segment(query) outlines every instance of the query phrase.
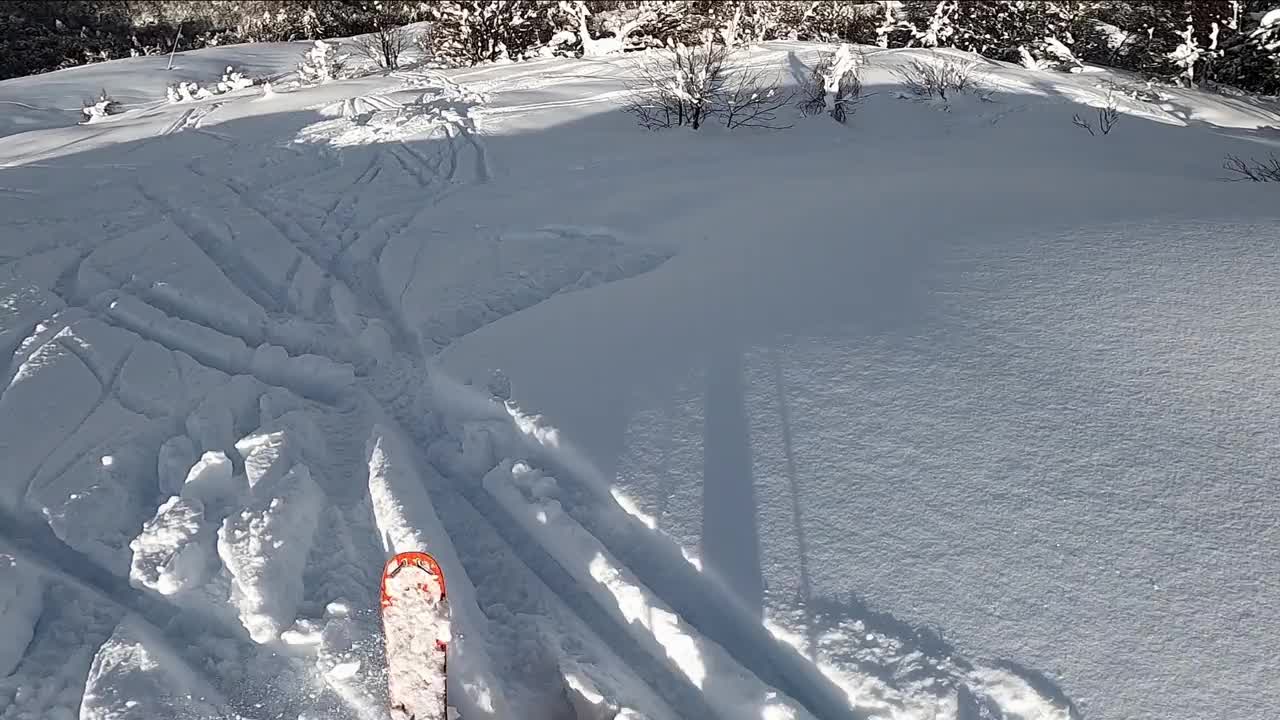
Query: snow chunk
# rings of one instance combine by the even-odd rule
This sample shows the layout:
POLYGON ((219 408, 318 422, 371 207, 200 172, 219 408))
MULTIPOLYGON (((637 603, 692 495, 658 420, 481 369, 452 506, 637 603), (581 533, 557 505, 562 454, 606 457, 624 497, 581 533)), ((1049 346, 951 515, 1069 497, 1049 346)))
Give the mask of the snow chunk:
POLYGON ((228 711, 217 691, 209 685, 148 626, 138 619, 126 619, 119 624, 113 634, 99 649, 91 666, 79 715, 80 720, 151 720, 155 718, 204 718, 227 717, 228 711))
POLYGON ((270 642, 294 621, 303 592, 302 574, 325 501, 324 495, 305 465, 296 464, 274 485, 272 498, 256 507, 228 516, 218 534, 218 553, 233 579, 232 601, 238 609, 242 623, 254 641, 260 643, 270 642))
POLYGON ((129 578, 133 586, 149 588, 167 596, 202 584, 207 576, 208 541, 212 537, 204 522, 204 509, 200 500, 178 497, 172 497, 159 507, 154 518, 143 525, 142 533, 129 544, 133 554, 129 578))
POLYGON ((298 647, 319 647, 322 639, 322 628, 315 621, 306 619, 298 619, 292 627, 281 634, 281 640, 288 645, 298 647))
POLYGON ((19 561, 14 555, 0 554, 0 677, 6 677, 14 671, 32 639, 35 625, 42 611, 43 581, 30 565, 19 561))
POLYGON ((204 505, 217 505, 234 499, 238 494, 239 488, 232 476, 233 468, 231 462, 222 451, 208 451, 191 467, 181 491, 182 497, 204 505))
POLYGON ((249 489, 258 497, 270 496, 271 486, 291 468, 294 462, 301 459, 293 450, 289 435, 284 431, 254 433, 236 442, 235 447, 244 460, 249 489))

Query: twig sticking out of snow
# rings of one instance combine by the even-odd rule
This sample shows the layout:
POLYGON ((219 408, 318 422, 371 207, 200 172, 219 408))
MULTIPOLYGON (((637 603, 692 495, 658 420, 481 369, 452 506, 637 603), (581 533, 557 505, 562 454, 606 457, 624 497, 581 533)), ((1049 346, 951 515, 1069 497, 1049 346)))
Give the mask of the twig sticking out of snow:
POLYGON ((958 93, 979 93, 981 87, 975 71, 977 64, 973 62, 961 62, 946 58, 939 58, 935 61, 912 60, 906 67, 894 70, 911 94, 925 98, 937 98, 945 102, 958 93))
POLYGON ((1234 155, 1227 155, 1223 163, 1223 168, 1233 175, 1227 179, 1235 181, 1268 182, 1280 182, 1280 157, 1273 153, 1265 160, 1251 159, 1247 160, 1234 155))
POLYGON ((1074 115, 1072 121, 1074 125, 1088 131, 1091 136, 1096 136, 1099 132, 1103 135, 1108 135, 1115 126, 1122 114, 1118 108, 1112 92, 1108 92, 1105 105, 1097 109, 1097 133, 1095 129, 1093 123, 1083 118, 1078 113, 1074 115))

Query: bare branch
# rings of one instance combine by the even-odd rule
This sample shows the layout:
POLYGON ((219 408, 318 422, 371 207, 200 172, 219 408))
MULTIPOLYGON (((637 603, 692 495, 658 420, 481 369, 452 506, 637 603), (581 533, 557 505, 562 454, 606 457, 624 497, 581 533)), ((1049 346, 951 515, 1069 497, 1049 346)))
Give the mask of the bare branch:
POLYGON ((1247 161, 1235 155, 1227 155, 1223 164, 1223 168, 1235 176, 1227 178, 1234 181, 1269 182, 1280 182, 1280 158, 1272 152, 1266 160, 1251 159, 1247 161))
POLYGON ((981 87, 975 72, 976 63, 970 62, 963 63, 947 58, 940 58, 935 62, 913 60, 906 67, 895 69, 895 73, 912 94, 922 97, 937 97, 945 101, 956 93, 972 93, 981 95, 981 87))
POLYGON ((730 129, 744 128, 785 129, 793 125, 778 123, 777 116, 779 111, 791 104, 795 96, 795 92, 785 92, 781 89, 778 77, 762 69, 747 69, 733 73, 721 94, 716 98, 714 110, 724 121, 726 127, 730 129))
MULTIPOLYGON (((1107 95, 1105 104, 1096 109, 1097 129, 1102 135, 1108 135, 1114 128, 1123 114, 1117 106, 1113 93, 1109 91, 1107 95)), ((1091 136, 1097 136, 1093 123, 1083 119, 1078 113, 1073 116, 1073 124, 1089 132, 1091 136)))
POLYGON ((730 129, 745 128, 782 129, 790 126, 777 120, 779 112, 793 101, 794 93, 784 92, 777 77, 761 69, 735 67, 731 61, 729 47, 711 42, 708 36, 702 45, 692 47, 681 45, 671 50, 654 52, 636 64, 633 77, 629 84, 630 94, 623 110, 635 116, 638 124, 650 130, 682 126, 698 129, 709 119, 718 118, 730 129))
POLYGON ((357 53, 367 58, 382 68, 390 70, 398 69, 400 57, 410 44, 410 39, 407 31, 402 27, 388 25, 382 25, 372 33, 358 37, 352 40, 357 53))

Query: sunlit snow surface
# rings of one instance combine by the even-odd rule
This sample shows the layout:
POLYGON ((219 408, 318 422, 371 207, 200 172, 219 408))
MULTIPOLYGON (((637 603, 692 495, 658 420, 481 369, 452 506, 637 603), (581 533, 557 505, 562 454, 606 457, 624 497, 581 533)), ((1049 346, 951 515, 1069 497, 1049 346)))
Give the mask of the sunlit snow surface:
MULTIPOLYGON (((990 95, 928 104, 902 95, 892 68, 948 52, 866 49, 865 98, 847 124, 796 116, 789 131, 641 131, 620 111, 630 59, 548 60, 445 71, 417 67, 300 89, 289 75, 306 43, 219 47, 168 58, 135 58, 0 83, 0 719, 386 718, 387 673, 378 604, 378 577, 390 553, 427 549, 446 571, 452 614, 448 697, 463 720, 1002 718, 1023 720, 1261 718, 1279 704, 1280 500, 1276 500, 1279 198, 1272 186, 1223 182, 1223 155, 1262 156, 1280 149, 1280 115, 1266 103, 1144 84, 1105 70, 1053 75, 980 60, 977 71, 990 95), (167 82, 214 82, 228 64, 275 82, 193 102, 165 103, 167 82), (1093 137, 1071 124, 1111 94, 1125 114, 1110 135, 1093 137), (80 102, 106 87, 125 113, 76 126, 80 102)), ((791 84, 814 63, 817 45, 773 42, 739 56, 791 84)))

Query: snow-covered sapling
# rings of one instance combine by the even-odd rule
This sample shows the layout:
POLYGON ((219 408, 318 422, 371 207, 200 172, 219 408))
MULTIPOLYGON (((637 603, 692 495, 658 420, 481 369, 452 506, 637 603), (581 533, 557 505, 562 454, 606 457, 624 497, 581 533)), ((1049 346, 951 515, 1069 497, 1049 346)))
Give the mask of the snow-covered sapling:
POLYGON ((865 61, 862 55, 849 44, 843 44, 836 52, 830 71, 824 79, 826 92, 834 94, 833 106, 830 114, 837 122, 844 123, 856 104, 861 99, 862 85, 859 74, 861 68, 865 61))
POLYGON ((314 84, 326 82, 338 78, 344 67, 347 56, 339 56, 338 51, 338 46, 321 40, 316 40, 311 48, 304 55, 298 66, 298 73, 302 82, 314 84))
POLYGON ((826 98, 827 90, 825 78, 830 72, 834 64, 834 55, 830 53, 821 53, 810 72, 802 78, 799 89, 797 106, 801 113, 806 117, 819 114, 825 111, 827 107, 826 98))
POLYGON ((852 45, 842 44, 834 53, 820 53, 812 69, 801 81, 797 106, 802 114, 807 117, 827 111, 827 98, 830 94, 833 98, 830 116, 843 124, 861 97, 862 85, 859 72, 866 59, 852 45))

